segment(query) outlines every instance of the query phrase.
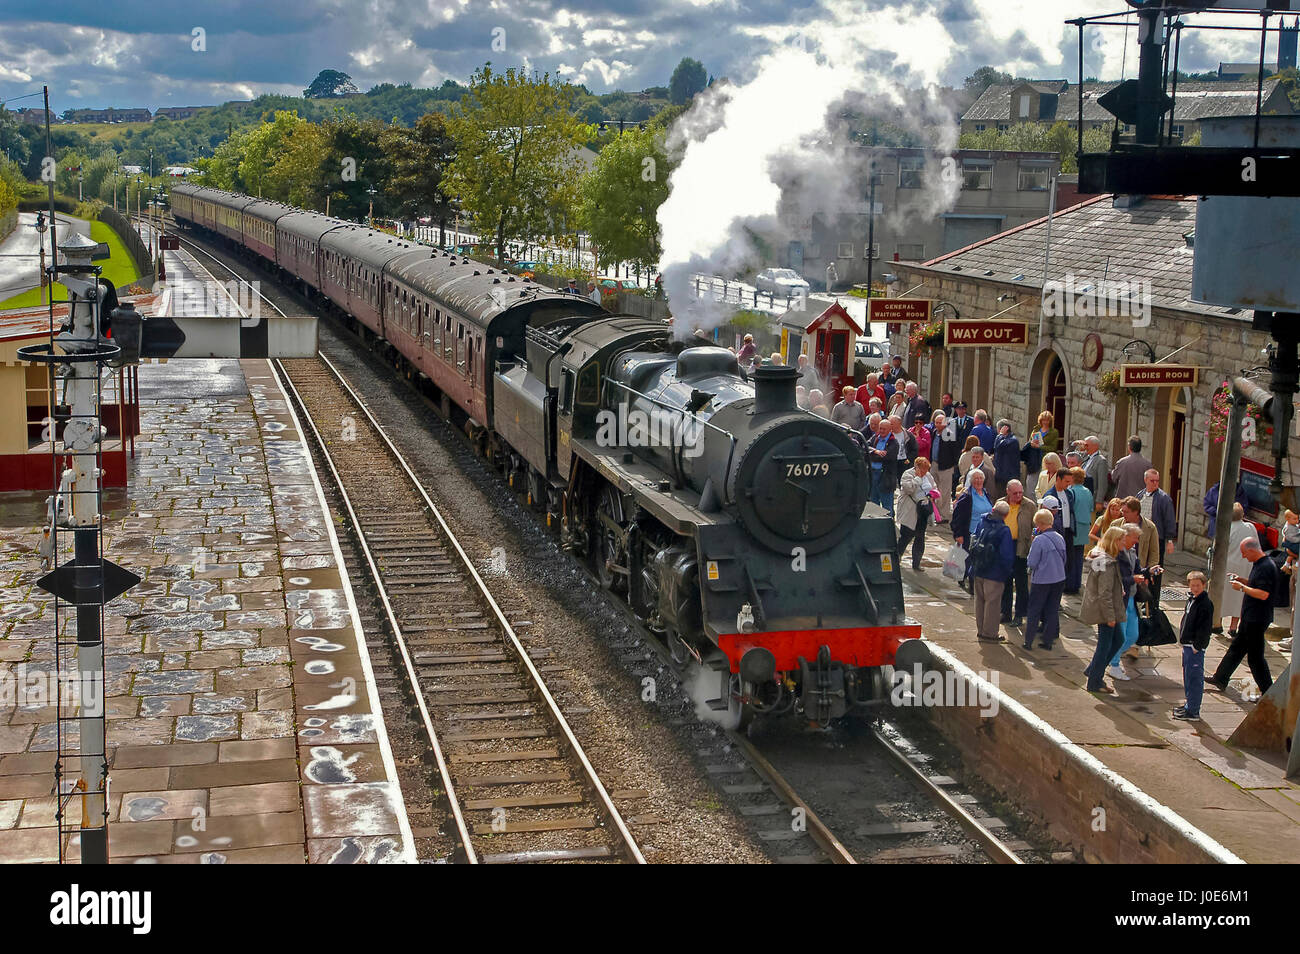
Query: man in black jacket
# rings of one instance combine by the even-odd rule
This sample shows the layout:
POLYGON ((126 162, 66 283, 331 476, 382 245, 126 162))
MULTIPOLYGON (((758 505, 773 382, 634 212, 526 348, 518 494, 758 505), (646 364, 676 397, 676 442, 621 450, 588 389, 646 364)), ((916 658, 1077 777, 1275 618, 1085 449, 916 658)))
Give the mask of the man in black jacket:
POLYGON ((1273 618, 1273 595, 1281 584, 1279 571, 1273 561, 1264 554, 1257 538, 1251 536, 1240 544, 1241 555, 1253 565, 1247 581, 1233 575, 1230 582, 1232 587, 1242 592, 1243 597, 1238 630, 1215 673, 1207 681, 1223 691, 1245 655, 1261 694, 1267 692, 1273 681, 1265 656, 1265 633, 1273 618))
POLYGON ((905 429, 910 429, 918 419, 925 424, 931 421, 932 414, 931 406, 918 392, 917 385, 910 381, 905 384, 906 403, 904 404, 903 425, 905 429))

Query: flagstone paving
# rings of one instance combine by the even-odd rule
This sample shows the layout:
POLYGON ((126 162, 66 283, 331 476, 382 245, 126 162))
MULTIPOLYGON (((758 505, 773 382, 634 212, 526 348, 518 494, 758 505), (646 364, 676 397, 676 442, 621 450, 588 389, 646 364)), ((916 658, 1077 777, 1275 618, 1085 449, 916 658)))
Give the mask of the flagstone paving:
MULTIPOLYGON (((305 447, 267 362, 225 360, 146 365, 141 369, 142 427, 127 496, 107 499, 105 554, 142 577, 144 582, 109 604, 105 616, 108 741, 111 753, 110 852, 114 862, 358 862, 411 860, 410 837, 381 717, 365 684, 350 692, 334 670, 370 674, 353 627, 352 608, 305 447), (320 717, 306 710, 326 698, 332 707, 320 717)), ((55 708, 39 691, 54 666, 55 605, 34 583, 44 572, 37 549, 45 501, 32 495, 0 494, 0 862, 55 861, 59 857, 54 798, 55 708)))

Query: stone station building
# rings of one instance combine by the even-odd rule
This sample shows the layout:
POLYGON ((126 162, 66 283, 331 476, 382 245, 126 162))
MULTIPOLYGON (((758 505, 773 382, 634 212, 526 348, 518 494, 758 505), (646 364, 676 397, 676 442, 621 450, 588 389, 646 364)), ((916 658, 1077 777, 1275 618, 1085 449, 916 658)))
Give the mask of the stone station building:
MULTIPOLYGON (((922 264, 895 263, 890 295, 947 302, 940 316, 1015 319, 1029 322, 1028 347, 910 348, 907 326, 891 326, 891 352, 906 354, 906 367, 936 408, 945 390, 998 418, 1007 416, 1023 441, 1041 410, 1052 410, 1063 437, 1072 441, 1095 433, 1112 464, 1126 453, 1129 434, 1141 436, 1144 453, 1162 473, 1162 486, 1176 498, 1181 548, 1201 552, 1210 543, 1201 498, 1219 478, 1223 445, 1210 437, 1213 394, 1228 377, 1267 364, 1268 333, 1253 330, 1250 311, 1199 304, 1190 300, 1197 199, 1186 197, 1119 197, 1104 194, 1054 215, 1049 256, 1045 217, 922 264), (1160 362, 1200 368, 1195 387, 1162 387, 1106 393, 1100 377, 1123 364, 1149 363, 1160 362)), ((1243 471, 1271 468, 1271 440, 1259 429, 1259 442, 1243 449, 1243 471)), ((1253 500, 1267 505, 1266 478, 1246 474, 1253 500)), ((1283 478, 1289 493, 1299 462, 1292 456, 1283 478)), ((1273 524, 1275 516, 1255 509, 1251 519, 1273 524)))

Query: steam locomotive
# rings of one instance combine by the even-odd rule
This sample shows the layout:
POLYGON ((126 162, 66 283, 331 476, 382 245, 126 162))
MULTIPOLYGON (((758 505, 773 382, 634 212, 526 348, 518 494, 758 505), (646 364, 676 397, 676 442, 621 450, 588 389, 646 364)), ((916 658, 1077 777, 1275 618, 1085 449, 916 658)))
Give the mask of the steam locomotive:
POLYGON ((235 194, 184 184, 173 187, 170 205, 177 220, 218 235, 278 270, 328 307, 441 403, 444 416, 457 424, 560 533, 563 545, 588 559, 602 586, 618 594, 684 663, 691 658, 714 685, 706 704, 742 721, 756 714, 792 714, 817 724, 866 713, 890 694, 889 670, 901 642, 920 636, 920 627, 905 617, 893 521, 880 510, 864 514, 869 476, 861 452, 845 429, 795 406, 796 370, 766 366, 746 375, 731 350, 676 341, 665 322, 609 313, 586 298, 556 292, 448 251, 414 244, 355 224, 235 194))

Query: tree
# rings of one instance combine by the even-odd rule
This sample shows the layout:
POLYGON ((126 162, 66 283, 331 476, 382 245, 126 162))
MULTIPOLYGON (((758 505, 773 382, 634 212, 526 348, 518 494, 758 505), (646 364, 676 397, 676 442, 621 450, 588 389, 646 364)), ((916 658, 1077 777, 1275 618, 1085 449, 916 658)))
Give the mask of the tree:
POLYGON ((251 194, 277 199, 284 197, 275 193, 275 184, 271 179, 271 171, 294 132, 298 127, 306 122, 293 111, 276 111, 273 122, 263 124, 253 130, 245 140, 243 156, 238 167, 240 180, 251 194))
POLYGON ((532 242, 544 238, 560 238, 573 230, 573 211, 577 197, 577 151, 591 135, 591 128, 578 120, 569 109, 569 95, 562 84, 546 75, 534 81, 523 71, 493 72, 489 63, 476 72, 467 95, 462 99, 460 115, 448 117, 447 127, 456 151, 445 178, 445 193, 456 198, 480 231, 495 233, 498 260, 504 260, 509 240, 532 242))
POLYGON ((665 147, 663 129, 638 130, 634 128, 619 135, 615 133, 601 151, 594 168, 582 178, 580 216, 595 246, 600 262, 611 264, 626 260, 648 268, 658 262, 662 254, 657 216, 658 210, 667 197, 671 166, 665 147))
POLYGON ((358 89, 352 82, 350 75, 336 70, 327 69, 321 71, 309 86, 303 92, 304 99, 323 98, 337 98, 358 93, 358 89))
POLYGON ((389 127, 380 136, 380 147, 388 162, 388 177, 384 188, 391 209, 411 219, 428 216, 444 225, 451 210, 451 204, 444 190, 444 177, 454 154, 454 145, 447 129, 446 117, 440 113, 429 113, 419 119, 413 128, 389 127))
POLYGON ((327 150, 325 133, 321 126, 305 121, 301 121, 291 127, 281 143, 272 165, 266 174, 267 195, 301 208, 320 209, 323 205, 326 188, 320 160, 327 150))
POLYGON ((974 71, 972 75, 967 77, 964 82, 964 89, 968 92, 978 96, 993 85, 1002 84, 1010 84, 1015 81, 1013 76, 1008 73, 1001 72, 990 66, 982 66, 974 71))
POLYGON ((330 210, 333 215, 359 220, 368 215, 371 197, 368 190, 374 187, 379 193, 375 198, 375 214, 385 213, 384 200, 381 188, 385 180, 386 159, 379 143, 385 126, 376 120, 361 120, 340 111, 336 118, 322 125, 325 145, 318 167, 322 183, 331 200, 330 210))
POLYGON ((679 105, 685 104, 708 85, 708 75, 703 66, 698 60, 687 57, 681 60, 672 74, 669 86, 671 103, 679 105))
MULTIPOLYGON (((1058 121, 1050 126, 1039 123, 1019 123, 1002 132, 992 127, 979 133, 966 133, 960 137, 959 148, 1004 151, 1031 151, 1052 152, 1060 154, 1060 171, 1064 174, 1072 174, 1078 171, 1076 155, 1078 144, 1077 132, 1064 121, 1058 121)), ((1104 152, 1110 149, 1110 131, 1106 128, 1084 130, 1083 152, 1104 152)))

